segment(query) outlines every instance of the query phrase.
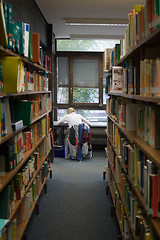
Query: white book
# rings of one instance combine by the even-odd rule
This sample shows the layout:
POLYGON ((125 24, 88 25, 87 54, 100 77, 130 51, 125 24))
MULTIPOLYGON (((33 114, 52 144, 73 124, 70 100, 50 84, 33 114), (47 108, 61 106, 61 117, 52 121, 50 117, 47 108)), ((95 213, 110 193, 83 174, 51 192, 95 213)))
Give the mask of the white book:
POLYGON ((4 103, 5 111, 5 115, 6 129, 7 134, 10 133, 12 133, 11 120, 10 110, 9 105, 9 99, 7 98, 6 97, 4 103))
POLYGON ((24 23, 23 27, 24 29, 23 30, 24 44, 24 56, 27 57, 28 57, 28 54, 29 50, 28 52, 29 46, 29 33, 30 25, 26 23, 24 23))
POLYGON ((129 131, 136 131, 137 129, 137 104, 127 103, 126 106, 126 130, 129 131))

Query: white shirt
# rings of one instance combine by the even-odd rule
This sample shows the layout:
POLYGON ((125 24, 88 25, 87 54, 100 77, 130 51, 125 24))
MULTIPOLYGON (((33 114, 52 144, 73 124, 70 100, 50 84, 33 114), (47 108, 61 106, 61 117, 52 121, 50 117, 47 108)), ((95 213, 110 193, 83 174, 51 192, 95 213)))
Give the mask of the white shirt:
POLYGON ((57 124, 59 124, 63 122, 67 122, 69 126, 70 129, 73 125, 78 125, 83 122, 84 122, 90 126, 91 124, 90 122, 81 115, 80 114, 76 114, 75 112, 70 113, 72 114, 68 114, 61 119, 59 120, 57 124))

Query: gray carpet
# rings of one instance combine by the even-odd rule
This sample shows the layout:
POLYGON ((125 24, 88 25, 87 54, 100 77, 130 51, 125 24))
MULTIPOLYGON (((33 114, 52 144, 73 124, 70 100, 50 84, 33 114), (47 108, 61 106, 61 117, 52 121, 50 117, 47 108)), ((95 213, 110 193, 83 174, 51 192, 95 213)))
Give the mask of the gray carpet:
POLYGON ((105 195, 105 189, 106 183, 103 179, 102 175, 107 159, 104 151, 93 151, 93 158, 80 163, 76 161, 59 158, 55 158, 52 168, 53 168, 53 179, 47 179, 47 195, 42 194, 39 200, 40 206, 40 216, 33 214, 31 219, 27 228, 28 236, 27 240, 112 240, 117 239, 117 235, 119 234, 119 229, 115 218, 111 218, 110 215, 111 198, 105 195))

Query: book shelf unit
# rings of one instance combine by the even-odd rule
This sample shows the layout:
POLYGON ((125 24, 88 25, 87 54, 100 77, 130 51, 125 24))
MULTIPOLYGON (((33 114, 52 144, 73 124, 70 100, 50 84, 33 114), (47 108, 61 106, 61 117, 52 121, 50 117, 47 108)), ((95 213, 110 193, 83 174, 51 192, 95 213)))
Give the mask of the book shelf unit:
MULTIPOLYGON (((118 154, 112 141, 107 130, 106 131, 107 139, 112 147, 113 150, 119 162, 127 180, 130 184, 130 185, 138 200, 141 206, 144 210, 145 212, 145 205, 144 198, 135 185, 133 181, 128 175, 126 171, 126 169, 121 160, 121 156, 118 154)), ((131 134, 126 131, 123 129, 123 133, 125 133, 125 135, 130 142, 133 143, 137 144, 139 148, 143 151, 144 147, 142 146, 145 146, 147 150, 152 151, 153 155, 151 153, 152 158, 150 158, 152 161, 157 163, 158 151, 160 155, 160 151, 158 150, 154 150, 141 140, 136 137, 131 137, 132 134, 132 136, 136 135, 132 133, 131 134), (156 151, 156 155, 155 153, 156 151), (153 156, 154 154, 154 158, 153 156)), ((156 219, 149 218, 146 211, 146 217, 151 224, 153 228, 156 232, 159 237, 160 235, 160 222, 156 219)), ((123 203, 125 210, 126 215, 129 222, 130 229, 132 233, 133 238, 135 239, 135 234, 131 227, 130 220, 128 213, 128 211, 125 207, 125 204, 121 195, 120 184, 117 183, 117 187, 123 203)), ((116 179, 115 175, 115 171, 113 167, 110 164, 110 162, 108 162, 110 166, 111 170, 113 174, 114 179, 116 179)), ((107 149, 105 149, 107 156, 108 160, 109 158, 109 154, 107 151, 107 149)), ((122 127, 121 126, 117 124, 117 126, 120 128, 118 129, 122 129, 122 127)), ((105 169, 106 171, 107 174, 107 169, 105 169)), ((160 160, 159 163, 160 165, 160 160)), ((110 186, 111 188, 111 183, 110 186)), ((111 120, 111 117, 110 118, 111 120)), ((148 154, 148 151, 147 152, 148 154)))
MULTIPOLYGON (((157 51, 157 56, 153 56, 145 53, 145 50, 150 48, 159 49, 160 28, 158 28, 148 36, 142 40, 135 46, 130 49, 125 56, 122 57, 120 61, 117 61, 116 66, 124 66, 124 63, 130 58, 135 60, 136 76, 136 93, 134 94, 119 93, 109 92, 108 95, 112 98, 123 103, 132 103, 136 105, 150 106, 154 108, 158 107, 160 100, 160 96, 146 96, 140 95, 140 62, 147 58, 152 59, 160 58, 159 51, 157 51)), ((133 239, 140 239, 136 237, 136 236, 130 221, 131 217, 125 202, 121 193, 121 184, 117 183, 116 180, 115 166, 112 165, 112 161, 118 161, 120 165, 121 171, 124 175, 130 187, 131 191, 135 197, 138 205, 142 210, 148 225, 151 229, 155 237, 150 239, 160 239, 160 224, 159 215, 155 218, 156 217, 151 217, 146 208, 145 198, 134 181, 130 177, 125 166, 124 167, 123 160, 115 147, 115 143, 109 133, 109 129, 106 129, 107 143, 106 153, 108 160, 108 164, 105 168, 107 176, 109 170, 116 184, 117 190, 121 199, 122 204, 124 208, 125 214, 128 220, 128 223, 130 230, 133 239), (113 157, 109 150, 111 146, 115 160, 109 160, 113 157)), ((127 131, 121 124, 121 122, 117 121, 117 116, 113 115, 113 111, 107 112, 108 116, 108 120, 117 128, 120 134, 120 139, 125 138, 130 146, 132 146, 134 151, 134 145, 146 156, 145 162, 147 158, 153 163, 157 170, 158 178, 160 178, 160 150, 152 147, 142 138, 138 136, 136 131, 127 131)), ((108 182, 112 197, 114 198, 112 182, 108 182)), ((121 224, 120 218, 118 215, 118 219, 123 239, 124 237, 124 229, 122 229, 121 224)), ((158 198, 160 198, 160 193, 158 193, 158 198)), ((115 112, 116 108, 112 106, 115 112)), ((158 179, 158 184, 160 184, 160 180, 158 179)), ((116 203, 114 203, 116 212, 116 203)), ((158 206, 158 215, 160 210, 158 206)), ((121 145, 121 142, 117 143, 121 145)), ((160 200, 158 199, 158 205, 160 200)), ((160 191, 160 188, 157 190, 160 191)), ((159 140, 160 142, 160 135, 159 140)))
MULTIPOLYGON (((14 205, 13 209, 9 210, 9 217, 8 215, 9 222, 6 227, 6 231, 10 231, 9 228, 13 228, 12 226, 12 222, 15 221, 16 237, 17 240, 21 240, 33 211, 37 203, 38 199, 45 184, 47 179, 46 175, 43 176, 43 172, 44 164, 46 161, 48 162, 47 167, 49 173, 49 166, 50 162, 47 161, 48 157, 51 152, 51 139, 50 132, 53 130, 50 128, 45 130, 46 134, 39 137, 37 141, 32 144, 31 149, 23 153, 23 158, 12 171, 6 172, 4 176, 0 176, 0 197, 3 192, 19 172, 27 163, 29 159, 35 151, 43 145, 42 148, 46 148, 44 149, 45 155, 39 156, 39 163, 36 169, 32 169, 33 173, 32 177, 29 181, 22 195, 20 200, 14 199, 14 205), (31 208, 28 209, 29 213, 27 211, 27 217, 22 216, 22 222, 17 224, 17 215, 19 210, 26 200, 26 196, 33 187, 34 181, 38 181, 38 177, 40 178, 39 182, 36 182, 36 199, 33 198, 32 204, 31 208)), ((0 99, 9 99, 11 102, 11 106, 9 102, 11 118, 12 120, 12 113, 14 113, 14 109, 11 109, 16 106, 12 105, 15 100, 22 100, 20 99, 27 100, 31 98, 31 97, 45 95, 49 96, 50 100, 49 107, 46 111, 36 117, 32 118, 29 126, 24 126, 16 132, 7 132, 6 136, 2 137, 0 140, 0 148, 8 144, 8 141, 12 141, 13 138, 19 133, 23 133, 23 131, 30 131, 30 127, 34 124, 36 124, 45 118, 47 122, 47 120, 52 111, 52 101, 50 101, 52 97, 52 91, 24 91, 26 92, 14 93, 0 93, 0 99)), ((7 49, 0 45, 0 57, 5 56, 11 56, 20 57, 21 60, 28 69, 30 71, 34 71, 39 73, 44 72, 51 74, 48 70, 37 64, 30 61, 24 57, 15 53, 9 49, 7 49)), ((10 208, 10 199, 6 199, 8 202, 8 208, 10 208)), ((0 152, 1 156, 4 152, 0 152)), ((52 162, 53 157, 50 156, 52 162)), ((47 128, 47 125, 44 127, 47 128)))

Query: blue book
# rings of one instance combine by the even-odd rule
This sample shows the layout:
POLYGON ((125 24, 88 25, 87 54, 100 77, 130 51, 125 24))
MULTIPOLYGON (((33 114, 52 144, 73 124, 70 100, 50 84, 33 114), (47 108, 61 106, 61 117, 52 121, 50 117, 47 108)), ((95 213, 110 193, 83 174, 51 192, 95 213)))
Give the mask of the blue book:
POLYGON ((2 236, 3 230, 6 225, 9 221, 9 219, 0 219, 0 238, 2 236))
POLYGON ((6 126, 5 111, 5 101, 3 97, 1 100, 1 105, 2 103, 1 107, 2 115, 1 114, 2 120, 2 137, 5 137, 7 133, 6 126))

